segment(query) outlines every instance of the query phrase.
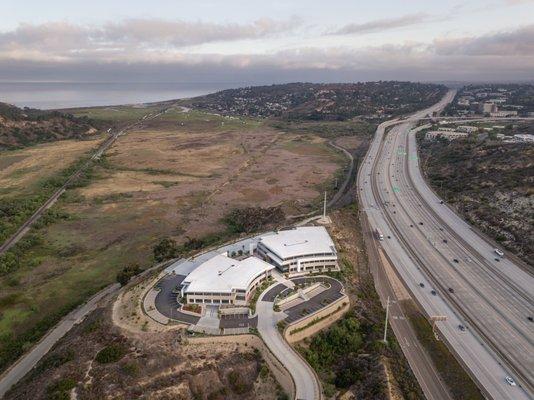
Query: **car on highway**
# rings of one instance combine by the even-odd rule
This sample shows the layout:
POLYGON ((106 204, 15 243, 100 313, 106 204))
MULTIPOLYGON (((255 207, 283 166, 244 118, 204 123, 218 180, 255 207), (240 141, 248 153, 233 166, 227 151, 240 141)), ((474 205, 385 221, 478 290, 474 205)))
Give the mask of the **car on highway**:
POLYGON ((443 239, 443 243, 448 243, 448 240, 447 239, 443 239))
POLYGON ((431 294, 435 296, 437 295, 437 294, 435 290, 431 290, 431 294))
POLYGON ((439 203, 441 204, 444 204, 444 201, 442 200, 441 199, 439 203))
POLYGON ((495 253, 501 257, 504 257, 504 253, 499 249, 495 248, 494 251, 495 253))
POLYGON ((516 381, 515 383, 514 379, 509 376, 508 375, 505 379, 507 383, 511 386, 516 386, 516 381))
POLYGON ((459 260, 455 258, 453 260, 455 263, 459 263, 459 260))
POLYGON ((419 286, 423 288, 425 287, 424 283, 420 282, 422 283, 419 283, 419 286))
POLYGON ((460 331, 464 331, 466 330, 465 325, 464 327, 461 323, 460 325, 459 323, 458 328, 460 331))
POLYGON ((528 316, 527 318, 530 322, 534 322, 534 318, 532 316, 528 316))
POLYGON ((450 293, 454 293, 454 289, 452 288, 448 288, 448 290, 450 293))

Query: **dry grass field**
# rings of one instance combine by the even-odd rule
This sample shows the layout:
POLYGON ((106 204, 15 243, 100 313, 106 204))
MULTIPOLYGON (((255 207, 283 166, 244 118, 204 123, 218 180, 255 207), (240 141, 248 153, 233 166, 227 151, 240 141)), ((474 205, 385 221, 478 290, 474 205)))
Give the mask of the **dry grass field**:
POLYGON ((88 152, 99 144, 103 137, 99 136, 88 140, 66 140, 37 145, 32 147, 28 147, 23 149, 0 152, 0 197, 6 196, 13 197, 31 194, 40 189, 38 184, 58 173, 76 161, 84 154, 88 152))
MULTIPOLYGON (((144 267, 152 264, 152 248, 162 237, 171 236, 179 243, 224 231, 225 225, 220 221, 232 208, 248 206, 261 207, 279 205, 289 214, 306 212, 321 201, 322 190, 330 184, 336 172, 346 164, 346 159, 327 145, 326 140, 312 134, 285 133, 254 120, 240 120, 192 111, 171 110, 160 118, 147 122, 140 128, 120 137, 94 169, 88 184, 68 191, 54 207, 69 216, 35 231, 42 240, 24 253, 20 268, 0 278, 0 338, 8 338, 0 347, 11 346, 9 338, 29 344, 36 338, 29 333, 43 323, 50 322, 100 288, 114 281, 118 270, 128 264, 137 263, 144 267)), ((14 171, 1 178, 17 182, 13 177, 24 161, 22 154, 36 154, 42 149, 50 151, 38 169, 55 168, 53 160, 60 151, 62 157, 74 158, 88 149, 91 143, 63 141, 54 145, 37 146, 26 150, 8 166, 14 171)), ((34 180, 43 175, 35 172, 34 180)), ((22 190, 28 184, 19 184, 22 190)))

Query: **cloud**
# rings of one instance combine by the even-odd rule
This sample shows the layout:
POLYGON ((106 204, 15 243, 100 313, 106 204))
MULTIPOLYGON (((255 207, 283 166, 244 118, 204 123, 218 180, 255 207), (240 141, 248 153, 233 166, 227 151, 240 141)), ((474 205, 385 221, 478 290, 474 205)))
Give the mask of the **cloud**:
POLYGON ((468 37, 452 39, 439 39, 434 41, 435 50, 437 54, 445 56, 457 55, 476 56, 527 56, 534 57, 534 25, 530 25, 512 31, 500 32, 488 35, 477 37, 468 37))
POLYGON ((339 48, 297 48, 269 54, 237 54, 231 55, 209 54, 181 54, 179 58, 160 60, 140 59, 129 61, 112 61, 104 62, 92 60, 61 62, 51 60, 43 61, 0 60, 0 80, 48 80, 81 81, 204 82, 242 82, 248 84, 299 81, 354 81, 388 79, 424 81, 433 80, 522 80, 533 79, 534 57, 530 56, 504 57, 499 55, 475 56, 462 54, 444 55, 437 52, 433 45, 413 43, 400 46, 389 45, 359 49, 339 48))
POLYGON ((37 25, 23 24, 13 31, 0 33, 0 57, 44 59, 77 59, 86 55, 106 58, 121 54, 129 55, 148 50, 173 50, 205 43, 265 38, 295 29, 301 23, 295 16, 286 20, 260 19, 248 24, 237 24, 233 23, 221 24, 205 22, 171 21, 156 19, 129 19, 119 22, 112 22, 99 26, 76 25, 65 22, 54 22, 37 25))
POLYGON ((475 37, 443 38, 429 43, 413 42, 356 48, 346 47, 296 47, 270 53, 255 54, 239 53, 231 55, 193 52, 186 46, 214 41, 262 38, 289 32, 296 24, 291 19, 286 21, 260 20, 247 25, 173 22, 168 25, 155 23, 151 20, 133 20, 101 26, 97 28, 61 23, 21 26, 15 31, 0 34, 0 80, 130 81, 154 81, 165 82, 190 81, 262 83, 296 81, 348 81, 390 79, 415 80, 520 80, 534 79, 534 24, 513 30, 475 37))
POLYGON ((508 5, 515 6, 513 5, 525 4, 534 3, 534 0, 504 0, 504 3, 508 5))
POLYGON ((410 14, 395 18, 381 19, 358 24, 352 23, 353 24, 348 24, 328 34, 336 35, 362 34, 379 32, 423 23, 435 20, 436 18, 424 13, 417 13, 415 14, 410 14))

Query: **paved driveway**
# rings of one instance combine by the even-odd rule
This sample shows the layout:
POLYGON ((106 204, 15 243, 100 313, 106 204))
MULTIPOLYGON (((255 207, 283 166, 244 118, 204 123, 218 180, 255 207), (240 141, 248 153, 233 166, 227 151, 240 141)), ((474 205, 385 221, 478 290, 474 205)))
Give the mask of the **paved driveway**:
POLYGON ((170 319, 189 324, 196 324, 199 320, 201 318, 190 314, 182 312, 176 309, 181 305, 177 301, 177 295, 172 291, 177 287, 178 287, 185 278, 185 275, 174 275, 170 274, 161 279, 156 286, 160 288, 160 291, 156 297, 155 302, 156 307, 159 312, 170 319))
POLYGON ((286 317, 282 311, 277 313, 273 311, 273 302, 260 299, 257 303, 256 307, 258 316, 258 330, 267 346, 270 350, 287 369, 290 373, 296 386, 296 399, 312 400, 321 399, 321 390, 315 374, 311 368, 282 337, 277 328, 277 322, 286 317))

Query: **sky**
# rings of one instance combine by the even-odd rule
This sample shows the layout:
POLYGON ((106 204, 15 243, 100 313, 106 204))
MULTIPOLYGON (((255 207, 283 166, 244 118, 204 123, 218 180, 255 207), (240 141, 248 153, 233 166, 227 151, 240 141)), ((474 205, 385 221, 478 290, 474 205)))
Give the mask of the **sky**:
POLYGON ((218 0, 152 0, 148 1, 128 0, 1 0, 0 27, 0 81, 133 82, 242 82, 261 84, 295 81, 336 82, 376 80, 449 81, 511 81, 534 80, 534 0, 467 0, 463 1, 407 0, 402 1, 310 0, 218 0))

